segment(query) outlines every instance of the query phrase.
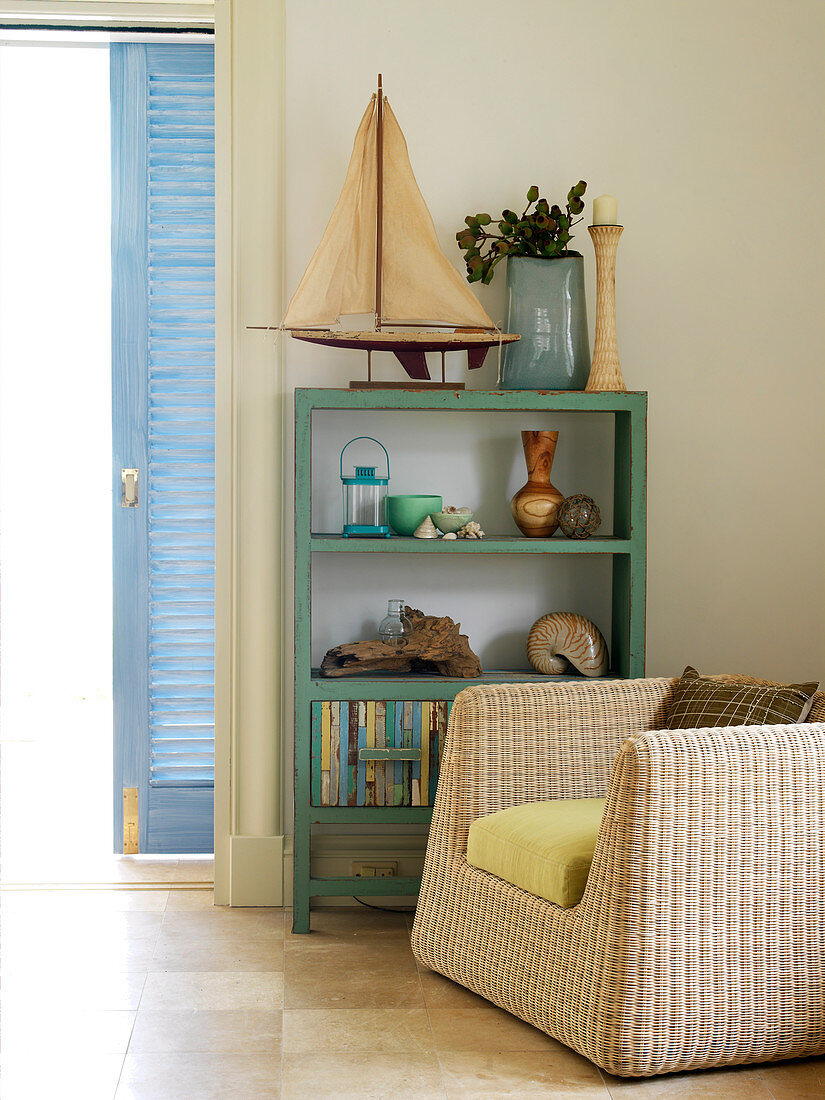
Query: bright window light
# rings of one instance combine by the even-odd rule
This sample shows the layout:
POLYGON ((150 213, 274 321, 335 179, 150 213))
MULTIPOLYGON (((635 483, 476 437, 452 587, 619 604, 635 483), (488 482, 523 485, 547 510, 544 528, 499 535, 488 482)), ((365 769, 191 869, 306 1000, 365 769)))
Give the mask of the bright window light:
POLYGON ((112 853, 112 671, 109 50, 77 35, 71 49, 33 43, 0 45, 0 569, 2 573, 0 721, 2 784, 0 807, 0 873, 5 882, 72 880, 112 853))

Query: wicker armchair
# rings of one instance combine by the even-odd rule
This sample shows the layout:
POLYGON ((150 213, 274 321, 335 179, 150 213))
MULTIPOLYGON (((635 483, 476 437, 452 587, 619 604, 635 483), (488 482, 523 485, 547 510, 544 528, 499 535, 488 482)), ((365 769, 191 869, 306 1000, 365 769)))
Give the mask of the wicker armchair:
POLYGON ((807 724, 661 731, 672 679, 635 681, 468 688, 457 697, 450 719, 412 940, 419 962, 476 992, 570 1046, 612 1074, 636 1076, 825 1053, 825 695, 818 693, 807 724), (529 801, 598 796, 608 798, 587 886, 580 904, 564 910, 467 864, 468 827, 477 817, 529 801))

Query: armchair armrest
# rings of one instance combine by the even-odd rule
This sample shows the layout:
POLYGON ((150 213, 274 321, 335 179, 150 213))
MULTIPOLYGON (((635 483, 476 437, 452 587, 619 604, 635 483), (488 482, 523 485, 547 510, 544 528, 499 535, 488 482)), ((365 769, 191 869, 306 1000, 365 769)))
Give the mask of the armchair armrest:
POLYGON ((628 978, 602 1006, 605 1017, 623 1021, 618 1043, 632 1045, 632 1032, 648 1035, 652 1063, 666 1064, 674 1019, 689 1020, 710 1034, 719 1015, 759 1020, 760 1040, 776 1046, 776 1058, 810 1045, 812 1026, 822 1038, 825 1021, 825 723, 653 731, 629 737, 617 757, 588 884, 574 920, 597 970, 619 955, 628 978))
POLYGON ((602 888, 606 864, 618 894, 613 900, 636 908, 634 920, 644 911, 655 924, 662 919, 651 900, 667 896, 670 906, 684 906, 686 921, 701 911, 705 920, 739 905, 773 907, 794 898, 801 907, 811 901, 810 890, 816 887, 816 904, 825 916, 825 722, 803 724, 650 731, 630 736, 622 746, 614 766, 603 822, 586 893, 602 888))

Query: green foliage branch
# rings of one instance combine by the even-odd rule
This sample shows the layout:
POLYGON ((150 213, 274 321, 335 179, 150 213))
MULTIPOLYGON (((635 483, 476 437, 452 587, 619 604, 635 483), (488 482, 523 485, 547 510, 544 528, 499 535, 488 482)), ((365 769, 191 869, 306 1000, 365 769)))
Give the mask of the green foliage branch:
POLYGON ((583 197, 587 184, 580 180, 569 192, 564 212, 557 204, 550 205, 540 194, 537 186, 531 186, 527 193, 527 206, 520 216, 508 208, 502 211, 497 233, 488 229, 492 222, 491 216, 485 212, 465 217, 466 226, 455 235, 467 266, 467 278, 470 283, 480 281, 487 286, 492 280, 496 265, 506 256, 525 256, 551 259, 570 256, 581 256, 579 252, 570 250, 571 228, 583 219, 575 217, 584 210, 583 197))

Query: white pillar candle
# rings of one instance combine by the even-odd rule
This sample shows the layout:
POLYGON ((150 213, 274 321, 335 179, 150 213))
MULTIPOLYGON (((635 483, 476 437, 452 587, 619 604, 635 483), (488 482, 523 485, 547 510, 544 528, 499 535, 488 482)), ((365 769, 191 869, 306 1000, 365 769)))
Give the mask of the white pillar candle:
POLYGON ((608 195, 603 195, 596 198, 593 202, 593 225, 614 225, 618 224, 617 217, 618 205, 618 201, 615 197, 608 195))

